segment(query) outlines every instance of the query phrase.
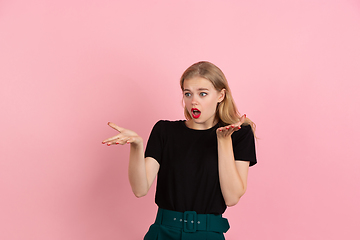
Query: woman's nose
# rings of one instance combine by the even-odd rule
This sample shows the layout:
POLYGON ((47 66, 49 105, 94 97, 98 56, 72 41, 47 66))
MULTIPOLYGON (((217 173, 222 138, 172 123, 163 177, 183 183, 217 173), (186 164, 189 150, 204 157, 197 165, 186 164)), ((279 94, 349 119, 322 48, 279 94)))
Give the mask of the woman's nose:
POLYGON ((196 97, 194 95, 191 100, 191 102, 193 105, 198 103, 198 101, 196 97))

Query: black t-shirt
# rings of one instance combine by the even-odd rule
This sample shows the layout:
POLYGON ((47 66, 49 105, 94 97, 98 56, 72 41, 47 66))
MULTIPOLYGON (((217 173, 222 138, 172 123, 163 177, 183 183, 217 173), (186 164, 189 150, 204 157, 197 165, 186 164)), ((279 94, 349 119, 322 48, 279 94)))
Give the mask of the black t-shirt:
MULTIPOLYGON (((157 180, 155 202, 161 208, 180 212, 189 211, 195 211, 200 214, 221 214, 226 210, 226 205, 221 192, 219 179, 218 166, 217 140, 216 131, 218 125, 206 130, 195 130, 187 127, 184 120, 178 121, 167 121, 161 120, 156 123, 150 135, 145 152, 145 157, 153 157, 160 165, 157 180)), ((255 149, 254 136, 251 127, 243 125, 241 129, 232 134, 233 148, 235 160, 249 161, 251 166, 257 163, 255 149)))

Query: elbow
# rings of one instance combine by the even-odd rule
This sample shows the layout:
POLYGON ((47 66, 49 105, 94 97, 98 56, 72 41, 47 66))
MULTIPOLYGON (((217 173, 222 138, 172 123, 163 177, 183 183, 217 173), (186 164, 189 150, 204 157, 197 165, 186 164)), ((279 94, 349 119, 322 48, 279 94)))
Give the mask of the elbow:
POLYGON ((146 192, 145 190, 141 191, 135 191, 133 190, 134 195, 138 198, 140 198, 146 196, 148 192, 148 189, 146 192))
POLYGON ((146 194, 135 194, 136 198, 140 198, 146 196, 146 194))
POLYGON ((234 206, 239 202, 240 198, 241 197, 236 197, 238 198, 233 198, 233 199, 225 201, 226 206, 230 207, 234 206))
POLYGON ((234 206, 239 202, 240 198, 244 195, 246 190, 244 188, 244 191, 243 191, 237 195, 232 197, 233 198, 225 199, 225 202, 226 206, 230 207, 234 206))
POLYGON ((131 185, 131 189, 134 195, 138 198, 140 198, 146 196, 149 190, 149 187, 145 186, 147 185, 133 184, 129 184, 131 185))
POLYGON ((134 192, 134 195, 138 198, 139 198, 143 197, 147 195, 147 193, 134 192))

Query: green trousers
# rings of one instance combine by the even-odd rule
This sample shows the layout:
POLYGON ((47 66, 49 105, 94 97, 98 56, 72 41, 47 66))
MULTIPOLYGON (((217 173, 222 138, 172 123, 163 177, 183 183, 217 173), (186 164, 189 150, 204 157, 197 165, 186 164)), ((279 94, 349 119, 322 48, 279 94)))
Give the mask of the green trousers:
POLYGON ((229 225, 227 220, 220 215, 206 214, 198 214, 192 211, 182 213, 163 209, 159 208, 156 218, 155 223, 150 226, 149 230, 145 236, 143 240, 224 240, 224 233, 229 229, 229 225))

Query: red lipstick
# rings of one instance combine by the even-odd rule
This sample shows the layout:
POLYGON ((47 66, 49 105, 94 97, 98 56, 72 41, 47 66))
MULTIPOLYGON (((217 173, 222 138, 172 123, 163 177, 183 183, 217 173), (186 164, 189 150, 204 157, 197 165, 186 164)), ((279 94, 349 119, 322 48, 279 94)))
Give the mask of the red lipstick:
POLYGON ((192 117, 196 119, 200 117, 201 113, 201 111, 196 108, 193 108, 191 109, 192 117))

